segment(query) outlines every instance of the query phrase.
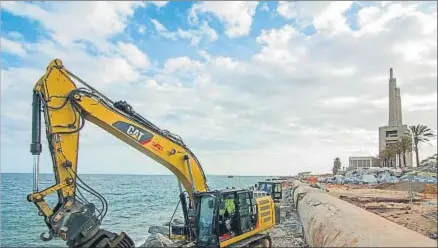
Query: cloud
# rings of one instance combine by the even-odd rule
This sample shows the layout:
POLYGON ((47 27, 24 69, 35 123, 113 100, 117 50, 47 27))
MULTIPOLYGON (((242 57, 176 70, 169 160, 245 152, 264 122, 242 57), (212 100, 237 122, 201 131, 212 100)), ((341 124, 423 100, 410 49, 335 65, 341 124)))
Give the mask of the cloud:
POLYGON ((343 68, 327 68, 327 73, 337 76, 351 76, 355 73, 357 69, 355 68, 349 67, 345 67, 343 68))
MULTIPOLYGON (((42 41, 26 45, 27 49, 31 50, 33 53, 26 57, 27 62, 37 65, 37 68, 45 68, 50 61, 55 58, 61 59, 68 66, 70 71, 81 71, 81 77, 86 81, 91 81, 97 87, 106 87, 115 84, 114 87, 120 82, 129 83, 140 79, 142 70, 148 69, 148 56, 142 52, 132 44, 121 42, 117 44, 108 43, 108 46, 102 48, 99 55, 95 56, 87 52, 88 46, 82 43, 78 43, 68 46, 63 46, 56 42, 48 40, 42 41), (98 71, 101 73, 96 73, 98 71)), ((45 71, 40 69, 41 73, 45 71)))
POLYGON ((432 93, 423 95, 417 95, 405 94, 401 97, 403 97, 403 106, 407 111, 436 110, 437 108, 437 92, 432 93))
POLYGON ((436 66, 437 61, 436 60, 436 56, 434 59, 431 55, 437 48, 437 42, 430 38, 424 38, 426 39, 421 39, 414 41, 409 41, 402 43, 397 44, 393 49, 394 52, 402 55, 404 60, 409 62, 413 62, 419 64, 424 64, 429 65, 433 67, 436 66))
POLYGON ((158 21, 155 19, 151 19, 151 21, 153 24, 155 28, 158 32, 167 32, 167 28, 158 21))
POLYGON ((155 5, 159 8, 166 6, 168 3, 168 1, 152 1, 148 3, 155 5))
MULTIPOLYGON (((10 68, 1 70, 1 92, 4 93, 9 92, 9 90, 17 91, 15 93, 20 91, 26 87, 32 87, 32 84, 36 82, 40 76, 41 70, 34 68, 30 68, 22 67, 20 68, 10 68), (36 80, 30 80, 28 79, 35 79, 36 80)), ((11 101, 14 97, 9 94, 2 94, 2 97, 10 97, 11 101)))
POLYGON ((140 68, 147 69, 150 63, 148 58, 138 47, 131 43, 118 42, 118 46, 120 50, 120 51, 123 55, 129 62, 133 66, 140 68))
POLYGON ((263 4, 260 8, 261 11, 269 12, 270 8, 269 10, 269 7, 266 2, 264 3, 263 4))
MULTIPOLYGON (((277 10, 284 23, 265 23, 262 29, 251 25, 258 16, 252 9, 257 3, 218 4, 205 2, 193 4, 184 20, 190 19, 200 25, 196 27, 169 21, 168 28, 160 23, 161 17, 149 18, 153 28, 141 36, 142 40, 120 35, 147 23, 131 20, 143 6, 128 2, 122 9, 112 9, 116 20, 103 20, 112 27, 105 31, 97 31, 86 21, 101 16, 91 11, 80 14, 84 30, 72 28, 73 33, 57 29, 57 24, 46 21, 63 13, 70 17, 78 8, 60 10, 62 5, 50 4, 51 8, 29 3, 18 3, 19 7, 7 6, 4 10, 39 22, 54 35, 32 42, 18 42, 26 53, 21 62, 2 69, 1 78, 2 116, 2 147, 8 147, 13 155, 27 153, 30 120, 23 119, 30 114, 31 99, 29 90, 43 73, 49 61, 56 57, 61 58, 67 68, 114 100, 126 100, 143 116, 158 126, 180 135, 201 161, 206 172, 210 174, 249 174, 249 164, 254 174, 290 174, 310 170, 317 172, 331 171, 333 157, 340 157, 344 165, 350 156, 378 154, 378 127, 387 123, 388 109, 387 95, 389 67, 393 67, 402 94, 403 120, 406 124, 421 123, 437 130, 436 99, 437 85, 436 42, 436 9, 414 3, 374 3, 359 7, 356 12, 352 12, 353 3, 279 3, 277 10), (208 15, 215 16, 224 24, 225 34, 213 30, 214 24, 208 21, 208 15), (239 39, 221 39, 246 35, 256 47, 249 51, 239 39), (235 56, 225 52, 228 46, 243 45, 235 56), (302 28, 312 24, 318 32, 310 34, 302 28), (78 40, 85 36, 88 42, 71 42, 67 37, 78 40), (350 27, 352 22, 358 22, 355 28, 350 27), (179 40, 189 40, 190 46, 179 40), (247 36, 253 31, 257 37, 247 36), (166 43, 161 46, 156 41, 166 43)), ((119 168, 120 172, 167 173, 165 169, 154 169, 152 161, 102 130, 87 123, 82 139, 81 151, 94 151, 81 153, 81 170, 85 173, 98 157, 106 167, 119 168), (121 157, 130 158, 130 164, 120 166, 121 157), (108 154, 118 154, 117 160, 108 158, 108 154)), ((420 156, 425 157, 437 147, 422 146, 420 156)), ((153 8, 149 10, 171 14, 172 4, 160 10, 153 8)), ((80 5, 87 9, 96 7, 96 2, 80 5)), ((50 171, 50 157, 46 156, 46 171, 50 171)), ((104 167, 96 166, 92 171, 104 171, 104 167)), ((1 37, 17 43, 14 37, 1 37)), ((19 164, 31 164, 30 158, 19 164)))
POLYGON ((10 32, 7 34, 7 35, 13 39, 15 40, 19 40, 23 39, 23 35, 21 33, 14 31, 10 32))
POLYGON ((207 22, 203 22, 197 29, 192 29, 184 30, 180 28, 173 32, 169 31, 165 26, 155 19, 150 19, 155 28, 157 32, 158 31, 160 35, 168 39, 175 40, 179 38, 189 40, 192 46, 198 46, 200 42, 204 39, 210 42, 216 41, 218 38, 216 31, 209 26, 207 22))
POLYGON ((90 42, 96 46, 99 46, 101 51, 108 51, 109 45, 106 40, 125 30, 129 19, 133 14, 136 8, 145 7, 145 3, 139 2, 118 1, 110 2, 99 1, 97 2, 72 2, 60 4, 53 2, 45 2, 39 5, 26 2, 14 2, 5 2, 2 6, 4 10, 12 14, 35 20, 47 30, 52 39, 64 46, 68 46, 75 42, 82 41, 86 41, 90 42))
POLYGON ((204 22, 200 25, 199 29, 195 30, 191 29, 186 31, 178 28, 177 35, 180 37, 184 39, 189 39, 192 45, 197 46, 201 40, 203 38, 207 39, 210 42, 216 41, 218 39, 218 35, 214 29, 210 28, 207 22, 204 22))
POLYGON ((200 62, 198 61, 194 61, 189 58, 186 56, 182 57, 180 57, 168 59, 164 64, 164 68, 167 73, 172 73, 176 71, 194 71, 198 69, 202 66, 200 62))
POLYGON ((405 4, 397 3, 389 4, 383 5, 380 8, 375 6, 367 7, 360 10, 358 14, 359 23, 361 28, 360 34, 368 33, 375 34, 388 30, 388 26, 394 19, 399 18, 405 17, 415 11, 416 5, 409 3, 405 4))
POLYGON ((253 2, 235 1, 226 3, 222 2, 205 1, 205 2, 195 4, 190 11, 189 19, 192 23, 197 24, 198 20, 198 13, 211 13, 224 23, 225 27, 225 33, 228 37, 233 38, 237 37, 246 36, 249 34, 258 3, 259 2, 253 2))
POLYGON ((140 34, 144 34, 146 31, 146 27, 144 25, 140 25, 138 28, 138 31, 140 34))
POLYGON ((291 19, 295 18, 300 26, 303 28, 312 24, 319 31, 326 31, 330 33, 342 32, 349 31, 349 28, 347 24, 347 18, 343 14, 350 8, 353 3, 352 1, 317 2, 288 2, 280 1, 277 7, 277 12, 286 19, 291 19))
POLYGON ((0 43, 1 45, 1 51, 3 52, 12 54, 24 57, 27 53, 23 45, 18 42, 17 42, 1 37, 0 43))
POLYGON ((343 108, 347 105, 351 106, 351 105, 356 103, 360 100, 358 98, 354 97, 347 96, 345 97, 337 97, 331 98, 321 101, 322 104, 330 106, 343 108))

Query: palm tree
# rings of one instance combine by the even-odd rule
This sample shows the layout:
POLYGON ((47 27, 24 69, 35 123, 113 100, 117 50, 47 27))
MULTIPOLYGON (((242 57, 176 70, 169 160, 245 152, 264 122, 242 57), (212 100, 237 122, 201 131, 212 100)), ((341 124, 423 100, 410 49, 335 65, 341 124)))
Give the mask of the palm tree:
POLYGON ((341 168, 341 163, 339 157, 337 157, 334 161, 334 165, 332 170, 333 174, 333 175, 337 175, 337 174, 341 168))
POLYGON ((389 162, 389 166, 392 167, 394 161, 394 167, 396 167, 395 158, 397 153, 396 149, 394 145, 392 145, 386 148, 389 162))
MULTIPOLYGON (((401 143, 398 141, 397 141, 393 148, 394 148, 395 154, 396 154, 398 158, 398 162, 400 169, 402 166, 402 159, 401 161, 402 154, 402 150, 401 143)), ((396 163, 395 166, 396 168, 396 163)))
POLYGON ((435 154, 424 159, 420 162, 422 166, 423 166, 436 165, 434 166, 438 165, 438 155, 436 152, 435 154))
POLYGON ((387 149, 385 149, 381 151, 379 157, 382 162, 383 160, 383 167, 387 167, 388 162, 389 154, 387 149))
POLYGON ((397 143, 401 151, 403 158, 403 164, 405 168, 406 166, 406 153, 411 152, 412 152, 412 139, 410 136, 404 135, 406 136, 402 136, 400 140, 397 143))
POLYGON ((414 148, 416 155, 417 168, 418 167, 420 167, 420 162, 419 158, 418 145, 422 143, 428 142, 431 138, 435 136, 435 135, 431 129, 425 125, 417 124, 416 126, 414 125, 409 126, 409 131, 413 141, 414 148))

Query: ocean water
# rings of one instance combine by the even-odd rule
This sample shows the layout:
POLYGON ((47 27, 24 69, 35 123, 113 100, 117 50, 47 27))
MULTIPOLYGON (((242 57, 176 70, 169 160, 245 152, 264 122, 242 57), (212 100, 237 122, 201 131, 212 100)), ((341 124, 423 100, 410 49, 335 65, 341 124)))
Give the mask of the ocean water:
MULTIPOLYGON (((161 225, 170 220, 179 200, 179 191, 176 176, 167 175, 79 175, 88 185, 105 197, 108 203, 108 211, 103 221, 102 227, 110 231, 118 233, 124 231, 132 238, 137 246, 142 245, 148 236, 148 228, 152 225, 161 225)), ((66 247, 65 241, 55 238, 48 242, 41 241, 39 237, 42 232, 47 232, 48 229, 44 222, 43 217, 37 215, 37 208, 31 203, 26 201, 26 197, 33 189, 32 174, 3 174, 1 176, 1 231, 0 246, 5 247, 66 247)), ((266 177, 244 177, 236 176, 232 179, 225 176, 207 176, 207 183, 211 189, 223 189, 227 187, 245 188, 253 185, 259 181, 266 179, 266 177)), ((54 183, 54 176, 50 174, 41 174, 39 188, 46 188, 54 183)), ((52 208, 57 200, 56 192, 45 199, 52 208)), ((100 208, 100 201, 96 198, 83 192, 88 201, 92 202, 100 208)), ((175 216, 183 216, 179 206, 175 216)))

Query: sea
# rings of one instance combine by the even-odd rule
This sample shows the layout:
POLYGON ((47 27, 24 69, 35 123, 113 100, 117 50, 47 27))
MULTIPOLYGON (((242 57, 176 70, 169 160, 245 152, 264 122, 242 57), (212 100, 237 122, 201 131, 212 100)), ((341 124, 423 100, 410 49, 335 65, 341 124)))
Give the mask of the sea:
MULTIPOLYGON (((169 175, 95 175, 85 174, 79 176, 86 184, 105 197, 108 203, 108 210, 101 227, 115 233, 126 232, 134 241, 137 247, 142 245, 149 235, 148 230, 151 225, 162 225, 170 220, 177 206, 179 199, 179 190, 176 176, 169 175)), ((27 201, 26 196, 33 191, 33 175, 21 173, 1 173, 1 233, 0 247, 67 247, 65 241, 55 238, 47 242, 40 240, 40 234, 49 230, 44 222, 43 217, 37 215, 38 210, 34 204, 27 201)), ((244 188, 252 186, 259 181, 265 180, 267 177, 235 176, 231 178, 227 176, 206 176, 210 189, 223 189, 227 187, 244 188)), ((39 179, 39 190, 54 185, 54 174, 40 174, 39 179)), ((88 201, 94 203, 97 208, 101 208, 100 200, 82 190, 82 193, 88 201)), ((45 198, 52 208, 58 199, 55 193, 45 198)), ((177 218, 182 219, 182 213, 180 205, 175 214, 177 218)))

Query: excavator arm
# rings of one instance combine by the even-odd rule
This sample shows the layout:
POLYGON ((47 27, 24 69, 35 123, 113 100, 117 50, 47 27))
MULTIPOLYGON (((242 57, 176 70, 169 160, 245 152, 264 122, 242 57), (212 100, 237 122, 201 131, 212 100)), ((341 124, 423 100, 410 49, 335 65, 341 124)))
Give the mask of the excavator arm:
MULTIPOLYGON (((107 209, 107 204, 105 198, 86 184, 77 173, 79 141, 79 135, 86 121, 90 121, 154 160, 168 168, 178 178, 191 200, 194 193, 208 191, 205 175, 198 160, 178 135, 173 134, 166 130, 162 130, 135 112, 129 104, 123 101, 113 102, 70 72, 64 67, 59 59, 54 59, 48 66, 46 72, 35 85, 33 93, 32 137, 31 152, 34 156, 34 192, 27 197, 29 201, 35 204, 49 229, 49 236, 41 235, 41 240, 49 240, 55 237, 59 237, 66 241, 69 247, 133 247, 133 242, 125 233, 117 234, 104 230, 99 227, 107 209), (51 154, 56 182, 53 186, 39 191, 38 186, 38 178, 39 156, 42 150, 41 141, 41 112, 43 112, 49 149, 51 154), (81 195, 80 190, 84 190, 100 199, 104 207, 100 210, 81 195), (58 202, 54 208, 50 208, 44 198, 56 191, 58 195, 58 202), (72 78, 80 82, 86 87, 78 88, 72 78)), ((187 214, 185 209, 184 214, 187 222, 187 214)), ((183 210, 188 207, 183 205, 183 210)))

